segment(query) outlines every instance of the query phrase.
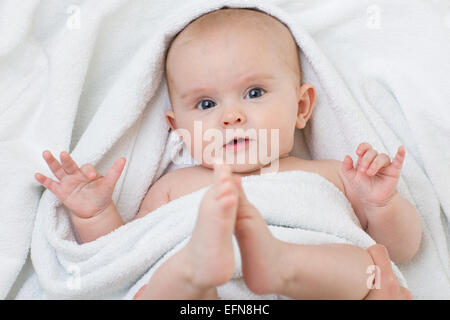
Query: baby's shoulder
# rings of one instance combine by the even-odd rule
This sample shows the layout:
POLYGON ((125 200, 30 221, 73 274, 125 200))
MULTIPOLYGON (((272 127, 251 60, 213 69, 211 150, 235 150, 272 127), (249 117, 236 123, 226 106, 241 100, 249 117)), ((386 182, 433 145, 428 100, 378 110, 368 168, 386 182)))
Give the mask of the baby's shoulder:
POLYGON ((164 181, 169 193, 170 200, 173 200, 183 195, 193 192, 202 188, 212 183, 212 172, 210 169, 199 166, 192 166, 174 170, 167 173, 160 178, 165 180, 164 181))
POLYGON ((167 173, 160 178, 164 178, 168 183, 179 183, 183 179, 188 179, 193 178, 196 180, 200 179, 201 180, 210 177, 212 172, 211 169, 205 168, 201 166, 192 166, 176 169, 167 173))
POLYGON ((207 172, 197 168, 191 167, 187 168, 184 168, 171 171, 163 175, 152 184, 144 198, 141 204, 138 214, 136 215, 136 219, 141 217, 171 201, 186 194, 193 192, 208 184, 206 182, 207 172))
POLYGON ((345 194, 344 185, 340 175, 340 167, 342 166, 342 162, 337 160, 332 159, 320 160, 308 160, 295 157, 288 157, 280 166, 281 171, 295 170, 299 170, 316 173, 320 175, 326 179, 331 182, 341 191, 345 194))

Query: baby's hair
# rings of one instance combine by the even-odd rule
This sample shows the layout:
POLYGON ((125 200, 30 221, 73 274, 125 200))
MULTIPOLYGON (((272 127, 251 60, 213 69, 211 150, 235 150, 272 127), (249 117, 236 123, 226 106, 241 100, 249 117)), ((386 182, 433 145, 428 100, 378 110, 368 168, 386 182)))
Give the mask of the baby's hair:
MULTIPOLYGON (((227 6, 223 7, 213 11, 208 12, 198 17, 185 26, 185 27, 175 34, 175 35, 170 41, 164 57, 164 69, 166 76, 167 83, 169 80, 169 76, 167 66, 167 62, 168 56, 173 44, 185 30, 195 22, 200 22, 206 16, 216 13, 221 10, 228 9, 232 9, 233 12, 229 12, 228 17, 239 12, 251 11, 260 13, 273 19, 277 22, 282 24, 289 32, 295 46, 297 61, 296 65, 293 67, 291 63, 287 63, 289 68, 298 76, 299 82, 302 79, 301 74, 300 49, 297 44, 294 38, 290 29, 286 24, 269 14, 254 7, 246 8, 231 8, 227 6)), ((261 19, 253 18, 253 21, 257 24, 262 27, 267 27, 261 21, 261 19)))

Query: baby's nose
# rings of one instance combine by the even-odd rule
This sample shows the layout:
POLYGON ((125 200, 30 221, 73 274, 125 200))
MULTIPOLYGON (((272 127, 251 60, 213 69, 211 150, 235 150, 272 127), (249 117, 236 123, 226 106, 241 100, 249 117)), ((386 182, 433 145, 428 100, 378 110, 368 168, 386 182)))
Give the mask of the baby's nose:
POLYGON ((222 120, 223 125, 226 126, 232 125, 237 123, 240 124, 244 123, 246 120, 245 115, 242 113, 236 110, 232 110, 234 111, 230 111, 225 114, 222 120))

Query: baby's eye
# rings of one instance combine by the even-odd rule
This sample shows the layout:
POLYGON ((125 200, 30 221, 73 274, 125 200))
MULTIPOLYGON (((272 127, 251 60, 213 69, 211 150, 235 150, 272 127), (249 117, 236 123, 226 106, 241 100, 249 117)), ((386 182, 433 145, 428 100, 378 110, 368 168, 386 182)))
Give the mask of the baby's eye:
POLYGON ((215 103, 213 101, 206 99, 205 100, 201 100, 197 105, 197 108, 201 110, 203 110, 211 108, 215 106, 215 103))
POLYGON ((261 92, 266 92, 261 88, 254 88, 252 89, 251 89, 248 93, 246 97, 249 96, 251 98, 257 98, 263 95, 262 94, 261 92))

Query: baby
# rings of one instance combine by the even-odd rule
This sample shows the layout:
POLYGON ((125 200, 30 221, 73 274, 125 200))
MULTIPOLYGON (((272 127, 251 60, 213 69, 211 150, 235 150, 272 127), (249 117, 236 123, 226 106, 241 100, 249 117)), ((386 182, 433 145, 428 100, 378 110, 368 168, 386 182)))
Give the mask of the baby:
MULTIPOLYGON (((377 242, 386 246, 393 262, 403 262, 414 256, 421 242, 421 226, 416 208, 397 192, 396 187, 406 151, 400 147, 393 161, 385 154, 379 154, 367 143, 361 143, 357 149, 358 160, 354 168, 350 155, 342 160, 305 160, 288 155, 293 148, 295 128, 304 128, 313 111, 316 95, 313 85, 302 82, 297 46, 288 28, 276 19, 264 13, 248 9, 222 9, 201 16, 179 33, 172 43, 166 58, 166 76, 172 107, 165 115, 172 130, 187 132, 195 139, 185 139, 186 146, 199 165, 175 170, 163 176, 152 185, 142 203, 135 219, 140 218, 170 201, 210 185, 201 202, 195 227, 187 244, 159 267, 140 294, 140 298, 157 299, 217 299, 217 287, 231 280, 234 268, 232 237, 234 233, 240 248, 244 280, 249 289, 258 294, 276 293, 298 299, 364 299, 369 293, 366 270, 373 262, 370 255, 360 247, 347 244, 302 245, 284 242, 273 237, 259 211, 248 201, 241 185, 241 176, 256 175, 276 163, 279 171, 300 170, 316 173, 329 180, 348 198, 364 230, 377 242), (278 154, 268 160, 246 161, 259 139, 242 136, 242 129, 278 130, 279 138, 275 143, 268 138, 267 147, 270 155, 277 148, 278 154), (211 128, 230 138, 223 142, 216 142, 210 157, 194 151, 196 147, 203 151, 208 147, 202 135, 211 128), (226 155, 246 155, 244 163, 225 164, 226 155), (201 122, 201 136, 195 133, 194 124, 201 122)), ((36 179, 55 194, 72 212, 72 220, 82 242, 92 241, 124 224, 112 200, 112 193, 125 165, 125 158, 118 159, 104 177, 88 163, 79 168, 66 152, 61 153, 61 165, 47 150, 42 155, 59 182, 37 173, 36 179)))

